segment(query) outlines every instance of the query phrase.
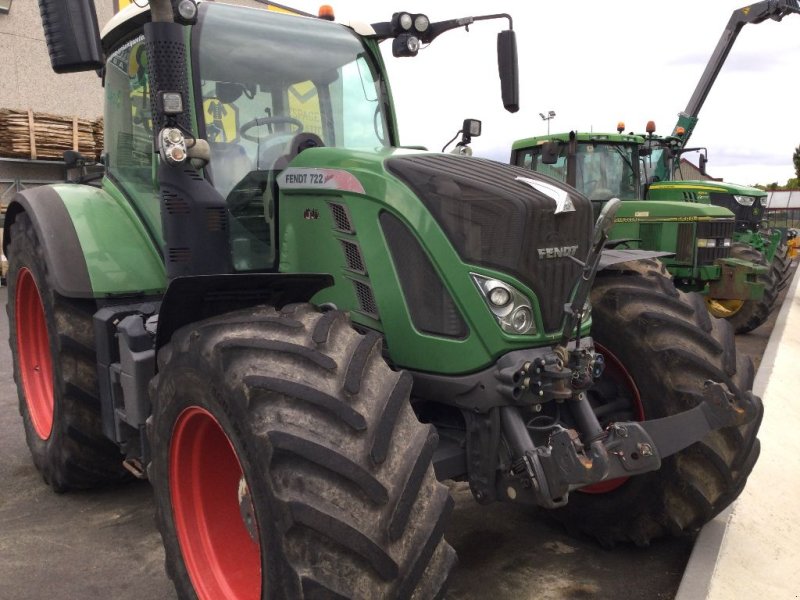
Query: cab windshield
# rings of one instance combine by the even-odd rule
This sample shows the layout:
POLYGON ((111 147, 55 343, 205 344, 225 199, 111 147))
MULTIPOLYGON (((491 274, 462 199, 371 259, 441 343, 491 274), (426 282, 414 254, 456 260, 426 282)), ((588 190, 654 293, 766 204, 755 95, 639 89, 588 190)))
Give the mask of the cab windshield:
POLYGON ((251 170, 270 170, 289 149, 292 138, 303 131, 319 137, 318 146, 376 149, 389 144, 380 72, 361 40, 348 28, 319 19, 296 17, 260 9, 250 9, 244 20, 242 8, 204 3, 193 41, 193 54, 199 87, 198 120, 212 149, 211 174, 214 184, 224 196, 251 170))
POLYGON ((634 169, 638 157, 634 153, 634 147, 620 144, 598 143, 578 143, 576 159, 576 188, 592 200, 607 200, 615 197, 624 200, 638 199, 637 181, 634 169))
POLYGON ((266 10, 202 3, 192 42, 196 111, 200 136, 208 140, 212 156, 206 171, 215 188, 227 199, 233 264, 237 271, 277 269, 276 227, 277 223, 277 186, 274 178, 299 152, 316 146, 376 150, 391 144, 387 115, 387 87, 370 51, 351 29, 320 19, 292 16, 266 10))

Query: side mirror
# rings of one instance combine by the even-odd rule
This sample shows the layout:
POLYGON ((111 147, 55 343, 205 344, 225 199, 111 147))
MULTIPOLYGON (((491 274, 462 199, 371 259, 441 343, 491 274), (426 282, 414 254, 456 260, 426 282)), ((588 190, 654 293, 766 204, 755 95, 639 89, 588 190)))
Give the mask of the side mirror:
POLYGON ((53 70, 57 73, 66 73, 97 70, 103 67, 103 56, 95 7, 94 0, 38 0, 44 32, 53 70))
POLYGON ((541 148, 541 163, 548 165, 552 165, 557 163, 560 155, 560 144, 556 141, 550 141, 543 144, 541 148))
POLYGON ((501 84, 501 89, 503 104, 507 111, 514 113, 519 110, 519 83, 518 68, 517 47, 515 33, 512 29, 499 32, 497 42, 498 67, 501 84))
POLYGON ((702 152, 699 156, 699 170, 702 175, 707 175, 706 170, 707 158, 702 152))

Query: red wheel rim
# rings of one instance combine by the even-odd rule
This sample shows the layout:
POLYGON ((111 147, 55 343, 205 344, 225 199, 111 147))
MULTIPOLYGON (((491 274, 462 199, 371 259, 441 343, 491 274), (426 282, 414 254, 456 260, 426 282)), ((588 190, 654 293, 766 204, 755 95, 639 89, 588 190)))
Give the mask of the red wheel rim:
POLYGON ((51 433, 54 419, 53 368, 44 310, 40 294, 32 273, 25 267, 18 272, 16 284, 15 307, 18 363, 22 386, 29 414, 35 432, 43 440, 49 439, 51 433))
POLYGON ((169 479, 173 514, 179 543, 184 561, 193 586, 200 600, 256 600, 261 598, 261 555, 260 544, 251 538, 241 517, 238 490, 243 471, 231 442, 214 416, 206 410, 198 407, 189 407, 180 414, 175 424, 169 452, 169 479))
MULTIPOLYGON (((644 409, 638 389, 632 377, 619 359, 605 347, 595 341, 595 349, 602 354, 605 360, 605 369, 602 377, 608 377, 614 380, 620 388, 627 390, 630 395, 634 420, 639 421, 645 421, 644 409)), ((617 489, 628 481, 629 477, 620 477, 581 488, 577 491, 592 494, 601 494, 610 492, 617 489)))

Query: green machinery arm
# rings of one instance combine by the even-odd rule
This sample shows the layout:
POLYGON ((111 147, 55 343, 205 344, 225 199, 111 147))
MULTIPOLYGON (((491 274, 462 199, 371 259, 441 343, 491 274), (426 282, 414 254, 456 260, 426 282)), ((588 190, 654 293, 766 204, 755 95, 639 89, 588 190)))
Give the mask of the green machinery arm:
MULTIPOLYGON (((736 10, 732 14, 685 109, 680 113, 672 135, 680 140, 680 147, 685 147, 697 123, 699 113, 741 29, 747 24, 757 24, 769 19, 780 21, 786 16, 792 13, 800 13, 800 0, 764 0, 736 10)), ((663 153, 654 173, 662 180, 669 179, 667 153, 663 153)))

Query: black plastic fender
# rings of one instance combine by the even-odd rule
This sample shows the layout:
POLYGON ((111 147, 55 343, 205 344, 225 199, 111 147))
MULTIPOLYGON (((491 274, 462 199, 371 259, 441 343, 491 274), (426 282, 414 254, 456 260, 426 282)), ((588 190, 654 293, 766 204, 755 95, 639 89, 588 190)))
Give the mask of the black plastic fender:
POLYGON ((299 273, 295 274, 277 273, 257 273, 190 276, 176 278, 171 281, 163 298, 159 312, 156 339, 156 352, 171 339, 174 332, 185 325, 235 310, 266 304, 279 308, 288 304, 308 301, 319 291, 333 285, 334 279, 330 274, 299 273))
POLYGON ((8 207, 5 219, 3 241, 3 253, 6 254, 11 237, 10 229, 18 214, 25 211, 30 217, 38 237, 42 244, 46 262, 50 267, 48 271, 48 284, 59 294, 66 297, 90 298, 94 296, 85 257, 73 222, 60 195, 50 186, 43 186, 25 190, 15 195, 8 207))

